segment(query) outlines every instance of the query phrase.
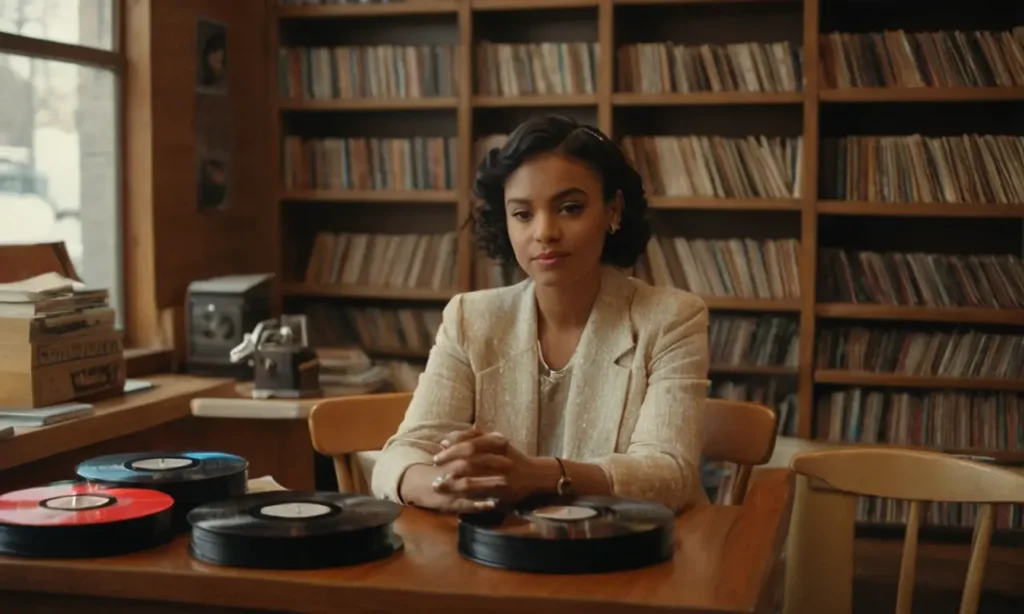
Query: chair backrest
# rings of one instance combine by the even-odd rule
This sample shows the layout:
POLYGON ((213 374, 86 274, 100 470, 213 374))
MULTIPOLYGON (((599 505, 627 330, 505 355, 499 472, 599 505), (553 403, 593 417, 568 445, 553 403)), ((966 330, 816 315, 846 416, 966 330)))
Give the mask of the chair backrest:
POLYGON ((319 453, 333 458, 339 491, 349 493, 365 493, 370 491, 354 458, 354 453, 380 450, 386 442, 397 430, 404 416, 413 394, 405 391, 396 393, 370 394, 334 398, 322 401, 313 407, 309 415, 308 422, 313 448, 319 453))
MULTIPOLYGON (((365 492, 366 484, 360 484, 361 474, 353 459, 353 453, 381 449, 388 439, 397 431, 412 397, 412 392, 358 395, 325 400, 312 407, 308 421, 312 445, 317 452, 333 458, 339 487, 342 492, 365 492)), ((754 403, 709 398, 707 402, 704 454, 709 460, 729 462, 737 465, 728 503, 743 503, 752 466, 764 464, 769 461, 774 450, 777 415, 771 408, 754 403)))
POLYGON ((728 462, 736 465, 729 491, 725 504, 740 504, 744 502, 752 467, 769 463, 774 452, 778 419, 777 413, 767 406, 751 402, 735 401, 715 398, 706 400, 705 423, 705 434, 703 446, 703 455, 707 460, 728 462))
MULTIPOLYGON (((799 475, 807 477, 812 488, 833 490, 828 496, 841 500, 841 505, 831 507, 830 518, 840 521, 847 526, 834 526, 835 531, 852 536, 857 500, 863 496, 909 501, 908 515, 897 596, 896 613, 907 614, 911 612, 919 529, 923 512, 921 502, 968 503, 978 504, 969 565, 960 608, 960 614, 974 614, 977 610, 993 524, 993 504, 1024 504, 1024 475, 993 465, 969 460, 937 452, 872 446, 832 449, 801 453, 793 457, 790 465, 799 475)), ((833 548, 820 540, 801 546, 821 549, 821 557, 852 554, 852 548, 833 548)), ((832 602, 829 611, 850 611, 851 605, 832 602)), ((818 585, 807 589, 818 592, 827 591, 828 587, 818 585)), ((842 580, 852 584, 852 565, 841 568, 850 571, 850 577, 842 580)))

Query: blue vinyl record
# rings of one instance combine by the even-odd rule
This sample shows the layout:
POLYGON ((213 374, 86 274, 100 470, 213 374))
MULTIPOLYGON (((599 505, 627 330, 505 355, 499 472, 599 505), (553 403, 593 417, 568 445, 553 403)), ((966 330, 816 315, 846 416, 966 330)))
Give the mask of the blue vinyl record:
POLYGON ((156 485, 162 483, 174 483, 223 478, 244 474, 247 470, 247 461, 239 456, 218 452, 155 452, 147 452, 106 455, 86 460, 77 466, 76 473, 79 477, 92 481, 119 484, 137 484, 156 485))

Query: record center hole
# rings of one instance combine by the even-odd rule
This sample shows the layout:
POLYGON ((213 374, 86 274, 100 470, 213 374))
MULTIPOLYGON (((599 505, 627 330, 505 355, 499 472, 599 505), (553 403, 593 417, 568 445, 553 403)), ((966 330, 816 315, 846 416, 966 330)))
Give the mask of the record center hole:
POLYGON ((106 506, 112 501, 112 497, 93 495, 68 495, 66 496, 56 497, 45 502, 44 506, 51 509, 71 511, 87 510, 94 509, 106 506))
POLYGON ((180 458, 148 458, 134 461, 129 464, 132 469, 136 469, 154 471, 164 471, 178 469, 189 466, 193 463, 190 459, 180 458))
POLYGON ((310 518, 327 515, 332 512, 332 508, 328 506, 316 503, 306 502, 290 502, 266 506, 261 508, 260 511, 263 515, 274 517, 295 519, 310 518))
POLYGON ((591 508, 578 506, 547 506, 533 510, 531 515, 536 517, 550 520, 571 521, 577 521, 592 518, 598 516, 598 511, 591 508))

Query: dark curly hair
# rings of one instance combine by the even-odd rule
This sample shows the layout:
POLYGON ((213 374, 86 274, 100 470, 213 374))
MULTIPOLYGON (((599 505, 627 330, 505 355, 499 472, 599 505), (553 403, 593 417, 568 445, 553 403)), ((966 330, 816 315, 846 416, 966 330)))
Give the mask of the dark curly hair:
POLYGON ((590 167, 601 177, 604 201, 609 202, 621 191, 623 199, 619 231, 606 237, 600 261, 619 267, 632 267, 645 249, 651 234, 647 202, 641 178, 617 145, 597 129, 562 116, 540 116, 525 121, 512 132, 504 146, 490 150, 479 165, 473 185, 473 192, 477 200, 471 220, 477 246, 491 258, 501 262, 515 262, 515 255, 508 235, 504 194, 505 184, 510 175, 529 158, 542 153, 558 152, 590 167))

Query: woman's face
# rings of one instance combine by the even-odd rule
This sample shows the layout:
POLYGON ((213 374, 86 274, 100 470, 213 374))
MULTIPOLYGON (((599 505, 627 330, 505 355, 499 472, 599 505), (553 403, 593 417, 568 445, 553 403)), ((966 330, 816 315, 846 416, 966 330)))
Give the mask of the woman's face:
POLYGON ((593 272, 599 264, 606 235, 613 223, 618 224, 621 206, 617 201, 608 205, 603 201, 601 178, 588 167, 563 155, 552 153, 538 156, 522 164, 508 179, 505 186, 505 209, 509 237, 518 263, 535 282, 542 285, 560 285, 572 282, 593 272))

